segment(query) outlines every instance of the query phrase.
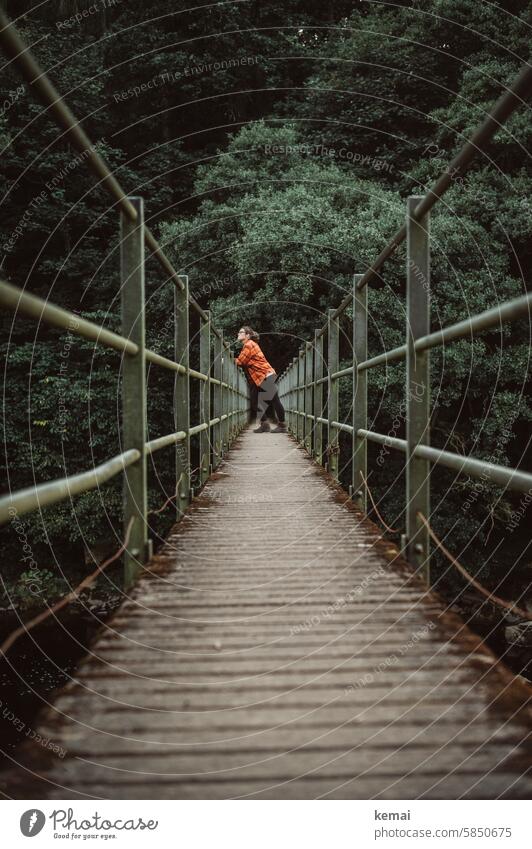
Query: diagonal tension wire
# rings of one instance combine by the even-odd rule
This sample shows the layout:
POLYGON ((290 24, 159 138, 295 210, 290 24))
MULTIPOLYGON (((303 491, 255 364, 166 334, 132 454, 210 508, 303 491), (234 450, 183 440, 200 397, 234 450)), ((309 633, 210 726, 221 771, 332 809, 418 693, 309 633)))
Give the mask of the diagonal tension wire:
MULTIPOLYGON (((28 632, 74 600, 78 597, 80 592, 90 586, 99 575, 124 552, 128 544, 134 518, 132 516, 128 525, 123 543, 113 555, 100 565, 73 590, 52 606, 47 608, 32 619, 20 626, 8 636, 0 646, 0 655, 5 655, 19 637, 28 632)), ((161 508, 148 511, 148 514, 157 514, 163 511, 171 501, 175 500, 176 494, 166 500, 161 508)), ((192 469, 192 474, 200 468, 192 469)))
POLYGON ((474 578, 470 574, 456 559, 447 549, 435 533, 423 513, 419 512, 416 514, 428 531, 430 536, 437 546, 447 558, 452 563, 468 582, 472 585, 488 600, 504 609, 508 610, 529 621, 532 621, 532 614, 522 608, 495 595, 487 590, 474 578))
POLYGON ((76 599, 81 591, 91 585, 99 574, 120 556, 127 546, 134 519, 132 516, 129 522, 124 541, 118 550, 107 560, 98 566, 97 569, 88 576, 73 590, 51 607, 50 606, 32 619, 20 626, 8 636, 0 646, 0 653, 5 655, 18 638, 32 629, 45 620, 50 616, 69 604, 72 600, 76 599))
POLYGON ((373 508, 378 517, 380 521, 388 532, 392 534, 396 534, 400 532, 399 529, 394 529, 389 526, 385 521, 381 515, 377 507, 372 494, 370 488, 364 475, 362 471, 360 471, 361 478, 370 498, 373 508))

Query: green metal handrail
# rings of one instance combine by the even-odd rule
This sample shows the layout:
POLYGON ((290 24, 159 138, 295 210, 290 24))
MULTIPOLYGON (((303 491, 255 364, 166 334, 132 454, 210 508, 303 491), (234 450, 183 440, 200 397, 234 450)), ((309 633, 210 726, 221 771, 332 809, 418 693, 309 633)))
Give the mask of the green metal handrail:
POLYGON ((70 333, 119 352, 122 356, 122 453, 88 471, 35 485, 0 497, 0 525, 16 516, 46 507, 93 489, 123 472, 123 527, 130 530, 124 556, 125 587, 132 585, 140 568, 150 557, 151 543, 148 539, 147 478, 147 457, 166 447, 175 446, 177 518, 182 516, 192 498, 190 438, 196 435, 200 438, 200 484, 204 484, 212 469, 219 465, 233 441, 248 421, 249 395, 247 385, 220 330, 211 323, 210 314, 190 296, 187 275, 178 274, 144 221, 143 199, 127 195, 47 76, 42 70, 4 12, 0 8, 0 44, 46 105, 57 124, 65 129, 68 138, 85 156, 85 162, 116 202, 120 212, 121 317, 122 333, 118 334, 25 291, 5 281, 0 281, 0 306, 70 333), (175 351, 173 360, 145 348, 145 295, 144 290, 146 247, 150 250, 174 285, 175 351), (174 412, 176 431, 149 441, 146 437, 146 362, 175 372, 174 412), (192 369, 189 362, 189 305, 200 317, 200 370, 192 369), (190 426, 190 378, 200 381, 200 423, 190 426), (213 396, 215 416, 211 417, 211 391, 213 396))
POLYGON ((354 502, 366 513, 367 509, 367 442, 376 442, 406 454, 406 531, 401 540, 406 557, 430 584, 430 539, 427 524, 421 521, 421 516, 430 517, 430 465, 444 466, 478 479, 488 476, 493 483, 513 490, 529 492, 532 487, 532 473, 430 447, 430 349, 514 321, 532 311, 532 294, 526 294, 434 332, 430 332, 430 307, 429 212, 450 186, 453 177, 464 172, 508 117, 532 93, 532 68, 526 64, 513 85, 498 102, 427 195, 408 197, 405 222, 365 273, 354 276, 352 290, 335 309, 329 309, 326 324, 315 330, 313 342, 306 342, 279 379, 281 397, 285 399, 290 431, 318 462, 326 465, 333 478, 338 479, 339 433, 344 432, 352 437, 352 480, 350 488, 354 502), (368 358, 367 284, 376 278, 385 261, 405 239, 407 243, 406 281, 406 342, 397 348, 368 358), (367 373, 370 368, 406 360, 406 440, 367 430, 367 373), (339 317, 352 305, 352 366, 339 369, 339 317), (338 421, 338 380, 350 376, 353 382, 352 424, 338 421), (323 392, 324 382, 329 387, 325 418, 323 392), (324 337, 327 341, 327 356, 324 355, 324 337))
MULTIPOLYGON (((132 447, 98 466, 85 472, 41 483, 0 497, 0 525, 15 517, 47 507, 96 488, 121 473, 145 463, 148 456, 163 448, 187 442, 186 459, 180 451, 178 465, 188 468, 187 480, 180 478, 177 496, 177 513, 180 518, 190 501, 190 437, 202 433, 201 483, 205 482, 212 468, 217 467, 234 439, 246 424, 248 408, 248 392, 244 378, 237 369, 227 347, 223 345, 222 364, 233 383, 211 377, 211 371, 215 366, 210 346, 204 357, 205 373, 188 367, 188 342, 185 365, 145 349, 143 340, 134 341, 26 292, 10 283, 0 280, 0 306, 31 318, 119 352, 123 355, 122 367, 127 372, 126 362, 137 358, 175 371, 181 382, 195 378, 206 384, 209 392, 211 383, 233 406, 225 415, 206 420, 184 430, 179 427, 179 414, 177 431, 150 441, 144 439, 141 446, 132 447), (218 425, 222 426, 222 443, 213 446, 212 430, 218 425)), ((140 566, 149 557, 150 547, 147 537, 147 481, 144 473, 139 482, 125 481, 124 523, 127 527, 132 514, 136 520, 141 541, 131 541, 125 554, 126 586, 131 585, 140 566)), ((138 371, 130 392, 124 392, 124 415, 128 409, 134 410, 132 416, 143 433, 145 429, 145 398, 139 409, 139 397, 145 396, 145 364, 138 371)), ((143 284, 143 262, 136 269, 143 284)), ((126 275, 127 262, 122 262, 122 280, 126 275)), ((182 299, 187 295, 188 285, 179 293, 182 299)), ((127 296, 123 304, 123 314, 128 304, 127 296)), ((138 203, 139 199, 131 197, 131 203, 138 203)), ((136 227, 137 239, 141 231, 136 227)), ((124 438, 125 445, 131 440, 124 438)))

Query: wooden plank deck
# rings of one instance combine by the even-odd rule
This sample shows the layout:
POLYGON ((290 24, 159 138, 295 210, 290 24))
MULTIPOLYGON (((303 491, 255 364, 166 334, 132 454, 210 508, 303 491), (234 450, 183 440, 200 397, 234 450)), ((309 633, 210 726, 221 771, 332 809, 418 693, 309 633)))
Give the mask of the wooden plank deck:
POLYGON ((249 430, 241 436, 217 474, 212 477, 125 602, 105 628, 76 676, 41 717, 39 733, 67 751, 63 759, 28 741, 20 754, 24 765, 2 779, 2 791, 12 798, 203 798, 530 798, 532 789, 530 734, 532 687, 512 675, 434 594, 426 594, 395 549, 380 538, 376 528, 343 502, 339 490, 288 435, 256 435, 249 430))

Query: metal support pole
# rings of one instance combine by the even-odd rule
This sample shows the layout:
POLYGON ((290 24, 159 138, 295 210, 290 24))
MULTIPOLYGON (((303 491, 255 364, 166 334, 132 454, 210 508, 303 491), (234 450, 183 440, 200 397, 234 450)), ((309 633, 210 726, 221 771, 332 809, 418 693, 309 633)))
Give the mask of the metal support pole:
POLYGON ((241 429, 242 423, 241 424, 242 407, 241 386, 241 376, 235 364, 235 370, 236 388, 237 392, 236 397, 236 409, 238 410, 238 414, 236 418, 237 431, 239 434, 241 429))
POLYGON ((296 429, 296 439, 298 443, 302 443, 303 427, 303 420, 300 414, 302 409, 302 391, 300 388, 303 381, 303 374, 304 370, 301 355, 301 350, 300 350, 297 357, 297 366, 296 370, 297 374, 296 393, 296 404, 295 408, 297 412, 295 425, 296 429))
MULTIPOLYGON (((206 310, 206 318, 200 318, 200 372, 209 376, 209 381, 201 381, 200 390, 200 396, 199 415, 200 423, 209 422, 211 417, 210 390, 211 390, 210 373, 211 349, 211 325, 210 312, 206 310)), ((200 441, 199 453, 200 473, 200 485, 204 485, 211 472, 210 460, 210 450, 211 440, 210 427, 199 433, 200 441)))
POLYGON ((225 412, 228 416, 226 420, 226 450, 229 450, 232 439, 232 419, 229 414, 232 406, 232 373, 231 362, 227 345, 225 345, 224 358, 226 375, 225 380, 228 385, 226 392, 226 405, 225 412))
MULTIPOLYGON (((222 457, 222 430, 221 423, 218 423, 213 426, 213 467, 217 469, 222 457)), ((218 381, 222 382, 222 341, 216 334, 214 337, 214 355, 213 366, 214 378, 218 381)), ((213 389, 213 418, 219 418, 222 414, 222 388, 220 384, 215 383, 213 389)))
MULTIPOLYGON (((228 381, 230 386, 229 395, 229 414, 234 410, 234 384, 235 378, 232 358, 228 349, 227 353, 229 368, 229 379, 228 381)), ((229 447, 232 443, 234 438, 234 416, 231 416, 228 421, 229 431, 229 447)))
POLYGON ((307 446, 308 434, 308 428, 309 424, 306 413, 307 409, 307 383, 308 379, 307 356, 306 342, 301 349, 302 390, 301 395, 301 406, 300 408, 303 414, 301 417, 302 421, 302 430, 301 439, 302 445, 305 449, 307 446))
POLYGON ((313 372, 314 388, 314 430, 313 453, 315 459, 319 464, 323 464, 323 432, 322 423, 317 420, 323 416, 323 383, 319 382, 323 376, 324 371, 323 354, 323 336, 319 330, 315 330, 314 339, 314 368, 313 372))
MULTIPOLYGON (((232 361, 228 349, 227 353, 228 371, 228 381, 229 386, 228 395, 228 416, 233 409, 233 384, 234 378, 232 361)), ((234 434, 233 433, 233 417, 231 415, 228 419, 228 447, 231 446, 234 434)))
POLYGON ((247 384, 245 381, 241 372, 237 366, 237 370, 239 377, 239 382, 241 394, 241 407, 240 426, 240 430, 243 430, 246 424, 247 404, 246 392, 247 390, 247 384))
MULTIPOLYGON (((226 345, 222 333, 221 344, 221 379, 224 383, 228 383, 228 366, 226 345)), ((221 424, 221 456, 224 458, 228 448, 228 420, 226 417, 221 424)), ((222 385, 221 390, 221 415, 227 415, 228 411, 228 392, 227 387, 222 385)))
POLYGON ((407 416, 406 429, 407 452, 406 465, 406 552, 408 560, 421 571, 428 585, 430 581, 429 565, 430 545, 428 530, 420 521, 417 515, 421 511, 428 519, 430 515, 430 460, 414 456, 414 449, 418 443, 430 445, 430 368, 429 351, 415 352, 415 340, 430 333, 430 269, 429 246, 429 213, 417 222, 413 218, 413 212, 423 198, 411 195, 407 201, 406 227, 407 231, 407 325, 406 330, 407 340, 406 397, 407 416))
POLYGON ((144 248, 144 211, 142 197, 131 197, 127 199, 138 215, 135 222, 122 212, 120 249, 121 271, 121 304, 122 336, 139 346, 135 356, 125 355, 123 359, 122 392, 123 440, 122 450, 137 449, 141 458, 124 470, 123 509, 124 534, 133 518, 129 541, 124 556, 124 583, 126 590, 133 584, 140 568, 147 560, 149 555, 147 529, 147 467, 145 446, 146 438, 145 317, 144 272, 145 263, 144 248))
POLYGON ((190 377, 188 373, 189 365, 189 312, 188 277, 182 277, 185 284, 184 289, 180 290, 174 287, 175 329, 174 349, 175 353, 175 361, 187 369, 186 374, 176 374, 174 395, 175 427, 176 431, 184 431, 187 435, 185 439, 176 445, 176 516, 180 520, 190 501, 190 476, 191 472, 189 431, 190 427, 190 377))
POLYGON ((291 412, 292 406, 292 366, 293 365, 289 364, 286 373, 286 399, 284 402, 286 409, 286 415, 287 427, 290 432, 293 430, 292 425, 292 419, 293 417, 291 412))
MULTIPOLYGON (((230 412, 235 411, 235 391, 236 381, 235 368, 232 356, 228 349, 228 355, 230 366, 230 384, 231 388, 230 393, 230 412)), ((234 416, 231 416, 229 420, 230 430, 230 445, 234 441, 236 434, 235 427, 236 421, 234 416)))
POLYGON ((339 370, 339 319, 333 317, 335 309, 329 309, 328 316, 328 436, 327 440, 328 470, 332 477, 337 481, 338 477, 339 435, 338 428, 333 425, 333 421, 338 421, 339 412, 338 393, 338 379, 332 380, 331 375, 339 370))
MULTIPOLYGON (((300 352, 298 352, 294 367, 295 371, 294 384, 294 408, 297 412, 299 410, 300 392, 299 388, 301 376, 302 366, 301 368, 300 352)), ((299 441, 300 436, 301 418, 297 413, 295 420, 296 439, 299 441)))
POLYGON ((290 410, 291 406, 290 389, 290 366, 289 364, 285 371, 283 379, 284 391, 284 396, 282 400, 286 413, 286 418, 287 428, 290 432, 291 426, 291 415, 290 410))
POLYGON ((306 427, 307 423, 305 414, 306 406, 306 345, 304 344, 300 351, 301 365, 300 370, 301 384, 300 382, 301 389, 299 398, 300 402, 299 409, 303 415, 300 416, 301 422, 301 443, 302 447, 305 447, 306 432, 306 427))
POLYGON ((285 406, 286 414, 286 419, 287 427, 288 431, 291 431, 292 415, 290 411, 291 409, 291 368, 289 364, 285 372, 284 380, 285 392, 285 396, 283 399, 283 405, 285 406))
POLYGON ((353 428, 352 445, 352 483, 353 501, 365 514, 367 510, 367 493, 364 481, 367 477, 367 441, 357 433, 361 429, 367 430, 367 370, 357 371, 358 363, 367 360, 368 345, 367 340, 368 325, 367 310, 368 286, 360 290, 356 287, 364 275, 354 275, 353 286, 353 393, 352 424, 353 428))
POLYGON ((241 397, 241 409, 240 426, 240 430, 244 429, 246 422, 247 401, 246 396, 247 385, 240 371, 237 366, 237 368, 239 379, 240 390, 242 394, 241 397))
POLYGON ((294 356, 289 367, 289 407, 291 411, 289 415, 289 427, 291 432, 295 437, 297 429, 297 417, 293 411, 296 409, 296 396, 295 389, 297 377, 296 360, 294 356))
POLYGON ((307 451, 312 454, 313 425, 312 414, 312 373, 313 375, 312 362, 313 351, 312 348, 312 342, 308 342, 305 347, 305 353, 304 357, 305 361, 305 380, 304 401, 305 423, 305 438, 304 443, 307 451))

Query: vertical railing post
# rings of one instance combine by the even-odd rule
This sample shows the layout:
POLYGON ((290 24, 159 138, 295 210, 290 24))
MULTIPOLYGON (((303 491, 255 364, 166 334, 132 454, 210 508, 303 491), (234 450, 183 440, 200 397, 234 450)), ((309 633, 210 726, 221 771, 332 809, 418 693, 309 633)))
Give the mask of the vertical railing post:
POLYGON ((286 413, 286 420, 288 431, 291 431, 291 419, 292 419, 290 411, 291 407, 291 380, 290 376, 291 368, 290 370, 290 363, 287 368, 285 377, 286 381, 286 397, 283 401, 286 413))
POLYGON ((295 411, 297 410, 297 393, 296 389, 298 376, 297 359, 295 356, 292 361, 292 383, 291 396, 292 400, 291 405, 293 411, 292 416, 292 432, 297 442, 298 430, 298 418, 295 411))
POLYGON ((311 341, 305 344, 305 390, 304 394, 305 428, 305 448, 311 455, 312 451, 312 435, 313 431, 312 408, 312 393, 313 389, 312 382, 312 377, 313 373, 312 364, 313 346, 311 341))
MULTIPOLYGON (((232 357, 229 348, 227 353, 228 357, 230 376, 229 382, 230 386, 229 395, 229 415, 234 410, 234 391, 235 379, 233 358, 232 357)), ((231 445, 235 436, 234 431, 234 416, 230 415, 229 422, 229 445, 231 445)))
POLYGON ((141 566, 148 558, 147 509, 146 414, 145 333, 144 259, 144 217, 143 200, 139 197, 131 197, 127 200, 136 209, 137 217, 133 222, 125 213, 121 213, 121 233, 120 248, 121 270, 121 310, 122 336, 138 345, 138 352, 133 356, 125 355, 123 359, 122 392, 123 436, 123 450, 136 449, 140 455, 137 461, 125 469, 123 491, 124 529, 126 533, 132 518, 133 522, 126 550, 124 554, 124 584, 127 590, 133 583, 141 566))
POLYGON ((228 384, 226 402, 226 411, 227 416, 226 425, 226 451, 231 447, 232 435, 231 429, 232 421, 230 415, 232 400, 232 366, 229 351, 226 344, 224 354, 225 358, 226 372, 226 383, 228 384))
POLYGON ((244 377, 240 371, 240 374, 242 387, 243 397, 243 411, 242 424, 243 428, 248 424, 249 418, 249 411, 251 398, 250 397, 250 389, 248 385, 247 381, 244 377))
MULTIPOLYGON (((201 381, 200 390, 200 423, 209 422, 211 417, 210 410, 210 392, 211 388, 210 375, 211 353, 211 323, 210 312, 206 311, 206 318, 200 317, 200 372, 208 376, 208 381, 201 381)), ((200 469, 200 485, 204 485, 210 474, 210 450, 211 440, 210 427, 200 432, 200 453, 199 457, 200 469)))
POLYGON ((308 387, 309 378, 308 367, 308 351, 307 344, 306 341, 303 345, 302 358, 303 356, 303 395, 302 399, 303 405, 301 408, 303 411, 303 446, 308 452, 308 437, 310 422, 307 416, 308 408, 307 409, 308 387))
POLYGON ((358 364, 367 360, 368 345, 367 340, 368 327, 367 310, 367 286, 359 289, 358 284, 363 274, 354 275, 353 286, 353 396, 352 419, 353 432, 352 439, 352 481, 353 501, 365 514, 367 510, 367 496, 366 487, 364 482, 367 478, 367 439, 357 434, 360 429, 367 429, 367 370, 358 371, 358 364))
POLYGON ((297 439, 297 417, 294 412, 297 402, 295 389, 297 377, 296 359, 294 356, 289 367, 290 380, 289 387, 289 404, 291 411, 289 418, 289 426, 292 433, 297 439))
POLYGON ((282 379, 282 402, 285 409, 285 420, 288 429, 290 424, 289 401, 289 368, 284 371, 282 379))
MULTIPOLYGON (((237 400, 236 389, 237 385, 237 381, 236 368, 233 357, 231 355, 232 373, 232 381, 233 393, 232 410, 236 410, 237 400)), ((233 439, 236 438, 237 432, 238 419, 234 415, 231 420, 232 424, 233 439)))
POLYGON ((236 397, 236 405, 238 412, 236 419, 238 432, 240 432, 242 425, 242 413, 241 380, 241 375, 240 375, 237 367, 235 365, 236 385, 237 394, 236 397))
POLYGON ((336 481, 338 477, 339 435, 337 427, 332 424, 338 421, 339 413, 339 391, 338 379, 333 380, 331 375, 339 370, 339 318, 333 318, 334 309, 330 309, 328 313, 328 445, 327 449, 328 459, 328 471, 336 481))
POLYGON ((247 402, 246 395, 247 385, 244 380, 243 376, 241 372, 237 367, 239 378, 239 383, 241 395, 241 405, 240 428, 242 431, 245 426, 246 422, 246 416, 247 402))
POLYGON ((314 456, 315 426, 315 422, 313 417, 314 411, 314 394, 315 390, 314 377, 314 361, 315 351, 313 338, 312 340, 308 343, 309 369, 309 390, 308 409, 310 417, 309 423, 310 421, 309 445, 308 449, 311 456, 314 456))
POLYGON ((306 409, 306 344, 303 345, 300 351, 301 363, 301 367, 300 371, 301 375, 301 381, 300 406, 299 408, 302 413, 301 418, 301 446, 305 446, 307 420, 305 415, 306 409))
POLYGON ((180 277, 185 282, 182 290, 174 288, 175 335, 174 344, 174 351, 175 361, 186 369, 185 373, 176 374, 174 395, 175 429, 186 433, 185 439, 176 445, 176 509, 177 519, 181 518, 190 501, 190 476, 191 472, 190 463, 190 386, 189 363, 189 306, 188 277, 180 277))
POLYGON ((292 407, 292 362, 288 366, 286 376, 287 380, 286 391, 287 395, 285 404, 287 411, 286 417, 288 429, 291 433, 293 429, 292 424, 292 415, 291 411, 292 407))
POLYGON ((228 374, 228 382, 229 386, 228 395, 228 447, 231 446, 234 436, 234 416, 229 415, 234 408, 234 385, 235 381, 234 366, 231 354, 229 348, 227 350, 228 374))
POLYGON ((307 378, 306 363, 306 344, 304 343, 300 350, 301 365, 300 370, 301 381, 300 404, 299 408, 302 414, 300 417, 301 419, 301 444, 304 448, 306 444, 306 431, 307 427, 306 410, 306 382, 307 378))
POLYGON ((245 420, 247 426, 250 423, 252 414, 252 402, 251 393, 252 389, 250 385, 245 376, 244 375, 242 379, 246 394, 246 399, 245 403, 246 407, 246 413, 245 420))
POLYGON ((234 416, 230 415, 234 409, 234 390, 235 382, 234 363, 231 355, 230 355, 229 348, 227 353, 228 359, 230 376, 228 381, 230 386, 229 395, 229 410, 228 412, 230 416, 229 421, 229 445, 231 445, 235 437, 234 426, 235 421, 234 416))
MULTIPOLYGON (((222 340, 218 335, 214 335, 214 344, 213 377, 220 383, 215 383, 213 389, 213 418, 220 418, 222 414, 222 389, 221 385, 222 377, 222 340)), ((213 467, 217 469, 222 457, 222 432, 221 421, 213 426, 213 467)))
MULTIPOLYGON (((226 346, 224 338, 222 333, 221 338, 221 378, 222 382, 221 393, 221 417, 226 416, 228 411, 228 393, 226 384, 228 383, 228 366, 226 346)), ((221 456, 224 458, 228 447, 228 419, 225 417, 221 423, 221 456)))
POLYGON ((406 552, 408 560, 421 571, 427 584, 430 580, 429 564, 430 546, 428 530, 418 518, 419 511, 428 519, 430 515, 430 461, 415 456, 414 451, 418 443, 430 445, 430 360, 428 351, 415 352, 415 340, 430 333, 430 269, 429 246, 429 214, 425 215, 418 223, 413 217, 414 211, 423 198, 419 196, 410 196, 407 200, 407 265, 406 278, 407 320, 406 407, 407 411, 406 432, 407 449, 406 464, 406 552))
POLYGON ((285 408, 286 412, 286 421, 288 430, 292 429, 291 428, 291 415, 290 410, 291 406, 290 389, 290 363, 285 371, 284 380, 284 393, 283 404, 285 408))
MULTIPOLYGON (((235 379, 233 358, 228 347, 228 352, 227 352, 229 364, 230 376, 229 382, 230 386, 229 395, 229 415, 234 410, 234 391, 235 379)), ((234 439, 234 416, 230 416, 229 421, 229 445, 231 445, 234 439)))
POLYGON ((303 421, 301 414, 302 406, 302 393, 301 386, 303 378, 303 372, 304 372, 301 355, 301 350, 299 350, 297 358, 297 372, 296 395, 296 438, 298 443, 302 443, 303 421))
MULTIPOLYGON (((294 364, 294 369, 295 373, 294 380, 294 409, 299 411, 299 405, 300 391, 299 391, 301 367, 300 362, 300 352, 298 351, 294 364)), ((300 426, 300 416, 296 415, 294 424, 295 428, 297 441, 299 442, 300 426)))
POLYGON ((301 380, 300 384, 301 388, 299 395, 299 402, 298 407, 301 413, 300 418, 301 429, 300 432, 300 442, 302 446, 304 446, 305 432, 305 418, 304 414, 305 404, 305 391, 304 387, 305 379, 305 346, 303 345, 300 350, 299 354, 300 360, 300 376, 301 380))
POLYGON ((323 336, 319 330, 315 330, 314 339, 314 367, 313 371, 314 391, 314 430, 313 453, 314 459, 321 465, 323 461, 323 432, 322 423, 317 420, 323 416, 323 384, 321 381, 324 372, 323 363, 323 336))

